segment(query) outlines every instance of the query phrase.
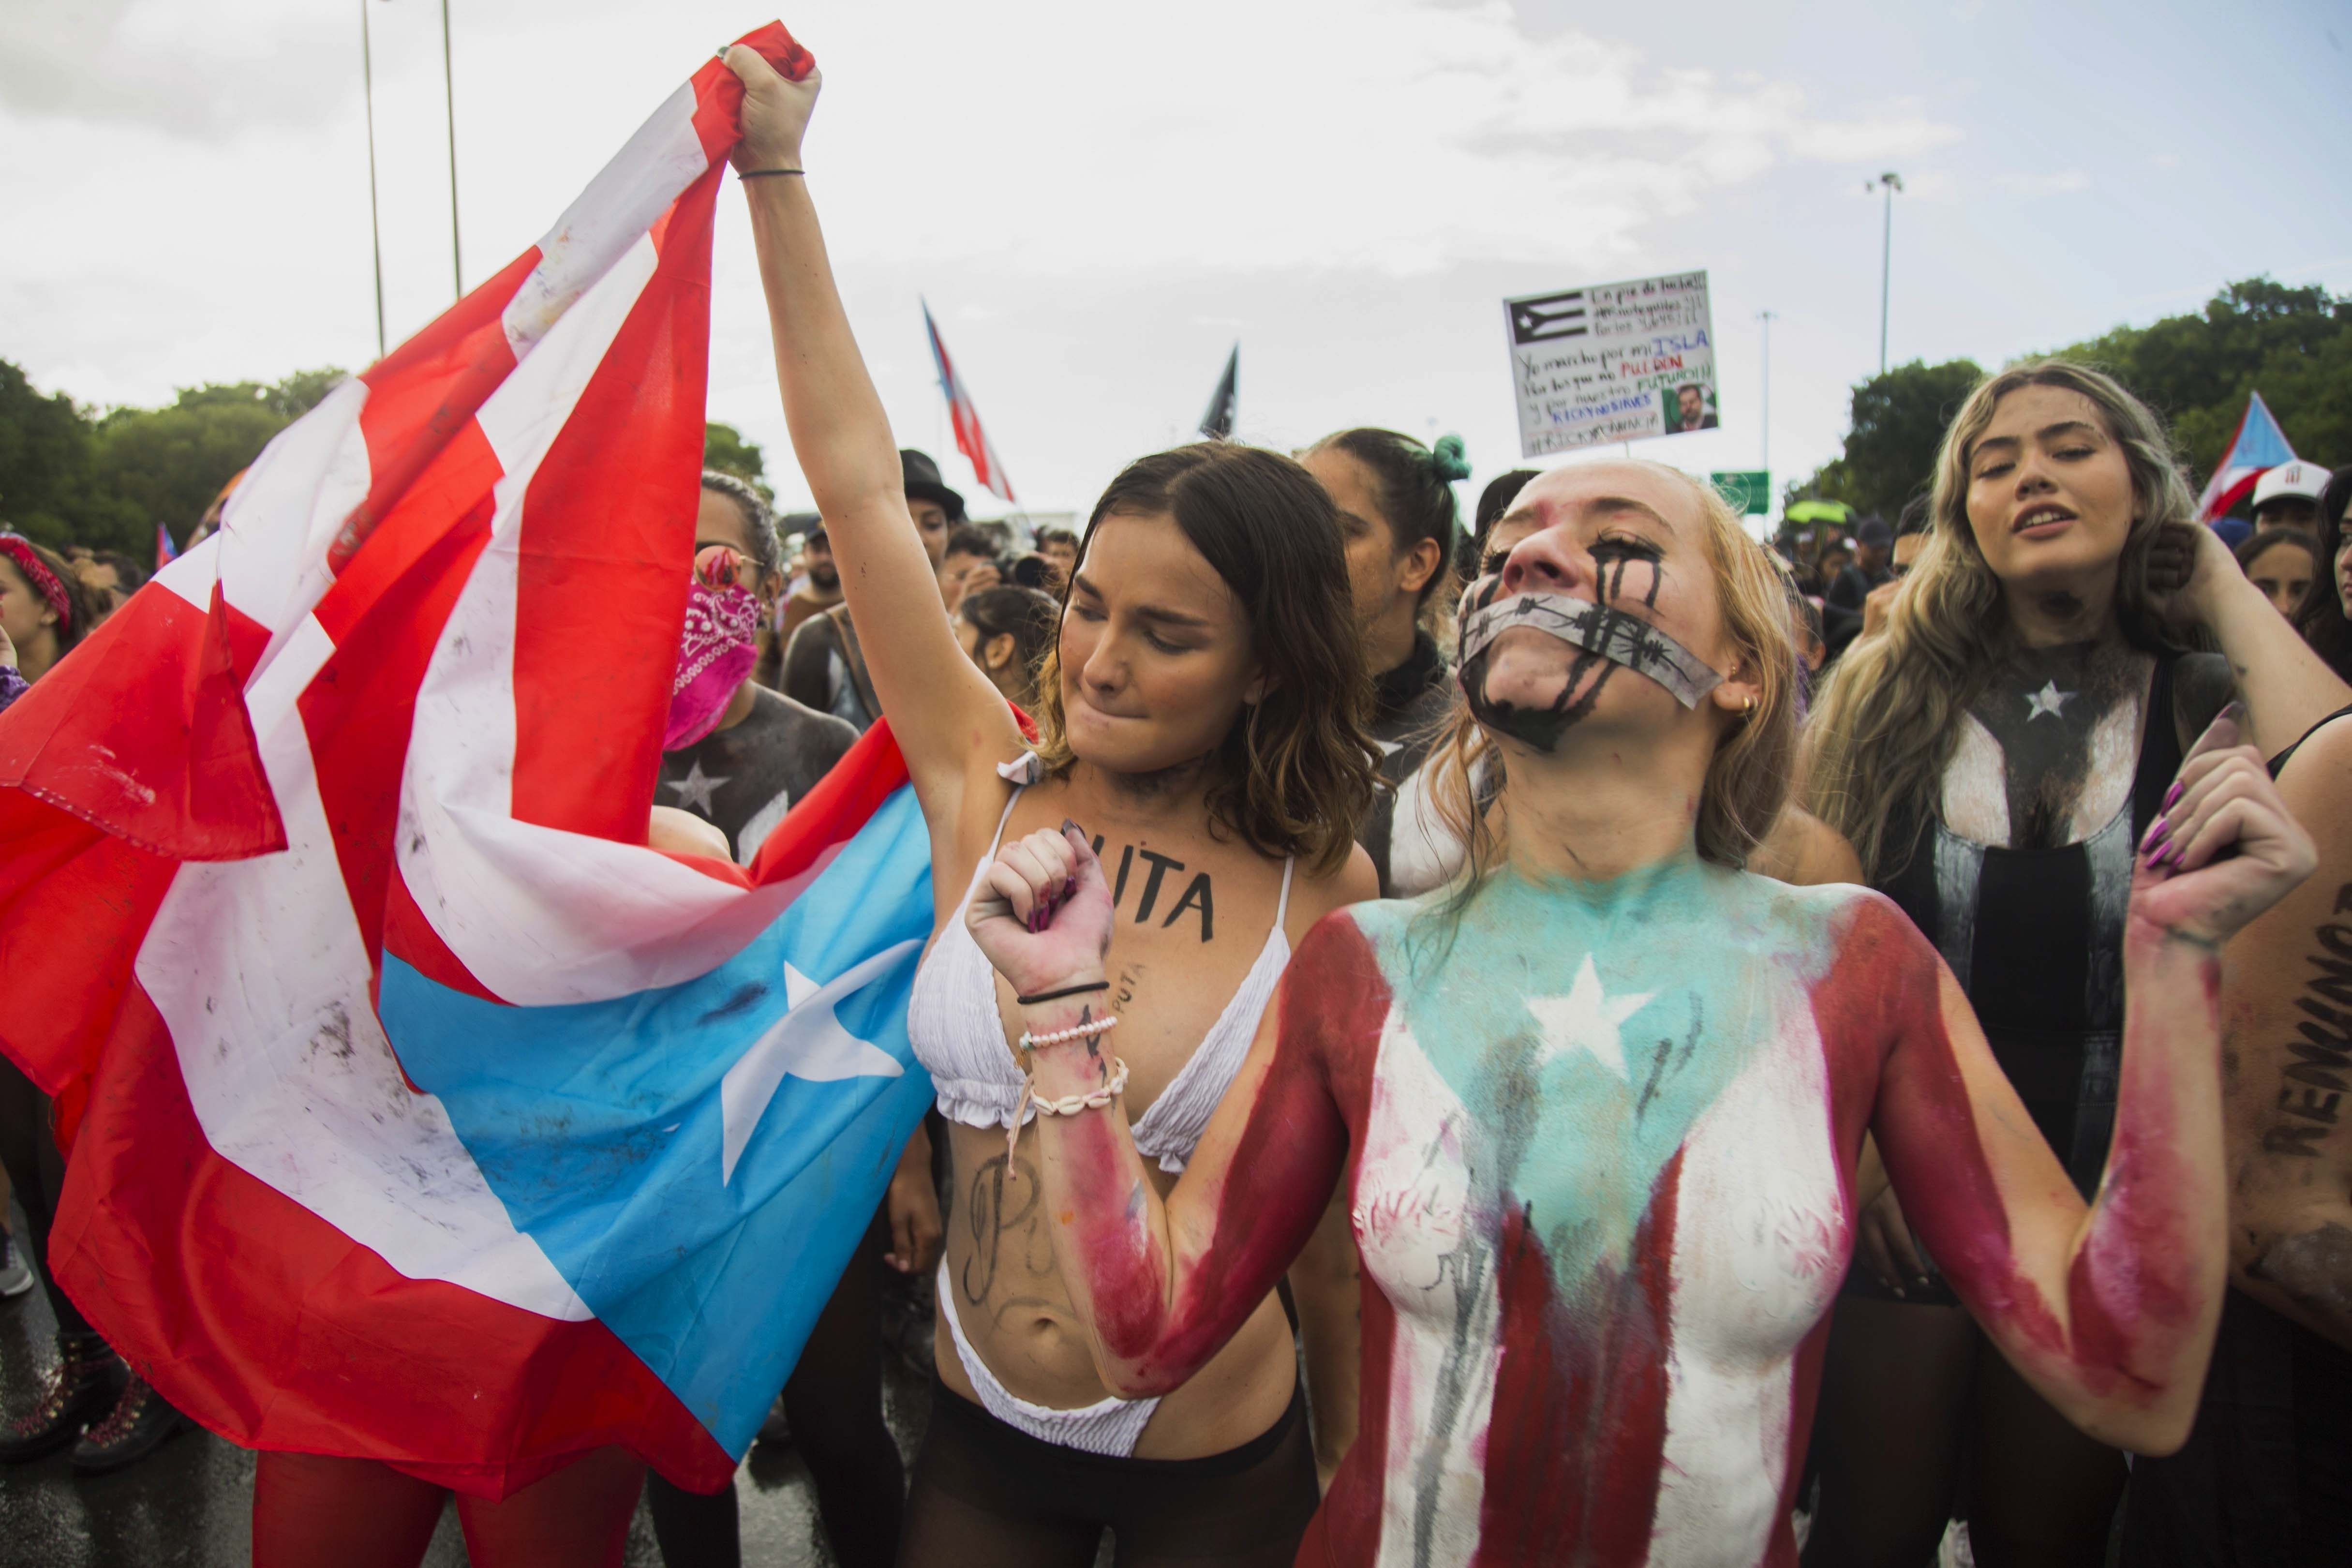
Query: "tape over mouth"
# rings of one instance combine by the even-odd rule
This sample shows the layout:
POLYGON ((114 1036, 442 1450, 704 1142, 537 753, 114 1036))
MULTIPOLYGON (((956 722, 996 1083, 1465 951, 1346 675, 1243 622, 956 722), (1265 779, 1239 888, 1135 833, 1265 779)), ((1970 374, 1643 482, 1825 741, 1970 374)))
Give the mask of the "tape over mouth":
POLYGON ((1725 677, 1656 626, 1625 612, 1566 595, 1529 592, 1501 598, 1466 615, 1461 624, 1459 659, 1464 668, 1506 631, 1520 628, 1537 630, 1654 679, 1688 709, 1695 709, 1725 677))

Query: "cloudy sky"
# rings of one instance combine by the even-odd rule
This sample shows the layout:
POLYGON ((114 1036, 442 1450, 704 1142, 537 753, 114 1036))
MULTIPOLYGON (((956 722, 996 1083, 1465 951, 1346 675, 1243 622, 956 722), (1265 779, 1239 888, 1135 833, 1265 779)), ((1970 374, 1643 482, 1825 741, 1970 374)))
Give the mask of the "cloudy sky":
MULTIPOLYGON (((928 297, 1024 504, 1082 510, 1122 461, 1187 435, 1234 341, 1242 343, 1241 435, 1287 447, 1353 423, 1465 435, 1480 480, 1518 460, 1500 306, 1505 295, 1706 268, 1720 353, 1722 428, 1636 448, 1691 469, 1755 467, 1764 440, 1759 310, 1772 310, 1769 452, 1777 481, 1835 455, 1851 382, 1876 368, 1881 205, 1863 184, 1884 168, 1906 177, 1894 213, 1892 357, 2002 359, 2196 306, 2221 282, 2258 273, 2352 290, 2352 15, 2326 0, 2082 0, 2061 8, 2017 0, 1606 6, 1557 0, 1208 0, 1147 7, 1059 0, 810 0, 784 16, 827 75, 807 157, 856 326, 901 441, 932 448, 959 482, 917 307, 928 297)), ((448 304, 453 289, 439 9, 431 0, 9 0, 0 10, 0 355, 88 403, 156 403, 178 385, 367 363, 375 352, 359 12, 373 25, 386 317, 394 342, 448 304)), ((452 0, 464 277, 477 282, 530 245, 650 110, 710 51, 770 14, 706 0, 452 0)), ((764 443, 781 497, 803 496, 778 411, 740 195, 720 198, 709 412, 764 443)))

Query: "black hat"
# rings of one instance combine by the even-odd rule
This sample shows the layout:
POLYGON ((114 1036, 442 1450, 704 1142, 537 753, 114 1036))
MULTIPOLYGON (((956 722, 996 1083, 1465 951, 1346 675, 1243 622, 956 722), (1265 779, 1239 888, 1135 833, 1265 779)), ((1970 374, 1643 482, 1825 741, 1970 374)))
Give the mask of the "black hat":
POLYGON ((929 456, 917 449, 900 449, 903 489, 909 501, 919 499, 932 501, 945 509, 950 522, 962 521, 966 516, 964 501, 961 494, 944 485, 939 467, 929 456))
POLYGON ((1881 550, 1890 548, 1894 538, 1894 530, 1880 517, 1874 514, 1863 519, 1856 528, 1854 537, 1860 545, 1881 550))
POLYGON ((800 534, 805 541, 823 540, 825 536, 825 526, 820 514, 814 511, 786 513, 777 520, 780 533, 786 535, 800 534))

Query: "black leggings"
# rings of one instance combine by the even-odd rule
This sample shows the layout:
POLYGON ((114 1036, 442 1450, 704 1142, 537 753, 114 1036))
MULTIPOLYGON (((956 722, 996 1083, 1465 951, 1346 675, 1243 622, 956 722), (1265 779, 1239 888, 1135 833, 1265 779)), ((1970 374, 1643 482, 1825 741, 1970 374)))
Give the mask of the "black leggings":
MULTIPOLYGON (((879 1211, 814 1327, 782 1394, 794 1444, 811 1472, 819 1514, 840 1568, 888 1568, 898 1555, 904 1509, 905 1471, 901 1456, 883 1420, 876 1268, 877 1255, 888 1247, 887 1227, 879 1211)), ((737 1500, 732 1483, 713 1495, 693 1494, 649 1473, 646 1495, 667 1568, 737 1568, 740 1562, 737 1500)))
POLYGON ((1099 1456, 1049 1444, 1005 1424, 934 1380, 929 1427, 918 1458, 902 1561, 909 1568, 1092 1568, 1104 1529, 1112 1531, 1118 1568, 1289 1567, 1319 1500, 1302 1389, 1272 1428, 1241 1447, 1195 1459, 1157 1460, 1099 1456))
POLYGON ((2127 1471, 2120 1453, 2082 1434, 2028 1385, 1961 1308, 1906 1304, 1849 1292, 1837 1305, 1826 1354, 1812 1436, 1821 1489, 1802 1561, 1808 1568, 1911 1568, 1932 1561, 1949 1518, 1964 1513, 1979 1568, 2073 1568, 2101 1563, 2127 1471))
POLYGON ((27 1219, 27 1234, 16 1238, 37 1268, 61 1334, 90 1333, 90 1325, 54 1280, 48 1263, 47 1244, 64 1180, 64 1159, 50 1128, 50 1102, 13 1063, 0 1058, 0 1158, 27 1219))

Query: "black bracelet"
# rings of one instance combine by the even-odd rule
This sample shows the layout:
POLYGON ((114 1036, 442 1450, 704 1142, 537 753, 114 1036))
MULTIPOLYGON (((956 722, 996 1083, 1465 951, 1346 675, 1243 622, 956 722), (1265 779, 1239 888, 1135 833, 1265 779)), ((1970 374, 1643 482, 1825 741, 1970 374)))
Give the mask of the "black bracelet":
POLYGON ((761 177, 788 175, 804 175, 805 170, 802 168, 775 168, 739 172, 739 179, 748 179, 761 177))
POLYGON ((1033 1005, 1079 994, 1108 991, 1110 983, 1105 981, 1089 984, 1080 984, 1034 995, 1016 995, 1016 1004, 1022 1005, 1033 1005))

